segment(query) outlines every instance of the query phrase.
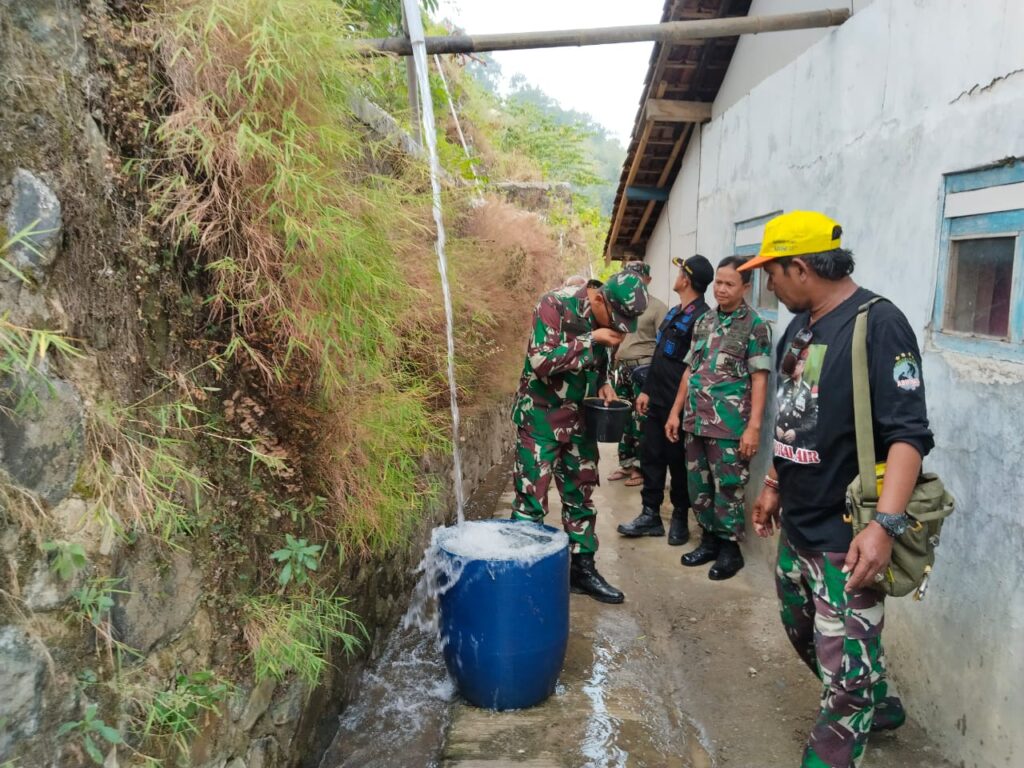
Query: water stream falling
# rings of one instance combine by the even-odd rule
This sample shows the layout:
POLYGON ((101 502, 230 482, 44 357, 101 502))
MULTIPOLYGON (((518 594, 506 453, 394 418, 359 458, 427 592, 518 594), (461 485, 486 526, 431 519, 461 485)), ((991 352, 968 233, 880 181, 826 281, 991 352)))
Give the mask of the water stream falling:
POLYGON ((460 440, 460 422, 455 374, 453 312, 445 249, 445 232, 441 203, 440 172, 432 98, 429 80, 429 72, 424 30, 417 0, 402 0, 412 46, 420 104, 422 135, 428 152, 433 202, 433 215, 437 230, 436 249, 445 307, 447 342, 447 369, 452 417, 452 435, 455 491, 458 523, 464 522, 464 495, 460 440))
POLYGON ((472 158, 466 138, 464 134, 447 80, 443 68, 439 54, 434 54, 434 60, 437 71, 440 77, 452 117, 471 172, 473 176, 477 197, 481 198, 481 183, 476 165, 472 158))

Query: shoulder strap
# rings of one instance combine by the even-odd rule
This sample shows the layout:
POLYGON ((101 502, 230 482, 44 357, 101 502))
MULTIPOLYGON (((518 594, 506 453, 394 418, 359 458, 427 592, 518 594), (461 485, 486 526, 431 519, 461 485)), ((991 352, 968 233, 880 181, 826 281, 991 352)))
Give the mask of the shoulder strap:
POLYGON ((859 307, 854 328, 852 346, 852 372, 854 409, 859 476, 861 485, 861 493, 863 501, 874 503, 878 500, 875 466, 875 451, 873 435, 873 419, 871 406, 867 343, 868 314, 871 306, 883 298, 876 297, 859 307))

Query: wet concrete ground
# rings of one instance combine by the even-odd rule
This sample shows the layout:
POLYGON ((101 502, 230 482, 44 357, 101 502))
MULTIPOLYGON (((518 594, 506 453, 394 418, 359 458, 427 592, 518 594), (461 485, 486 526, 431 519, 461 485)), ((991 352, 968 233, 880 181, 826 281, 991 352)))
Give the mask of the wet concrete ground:
MULTIPOLYGON (((596 496, 601 547, 597 560, 600 571, 627 595, 624 605, 606 606, 580 594, 571 597, 571 634, 565 666, 555 695, 542 705, 518 712, 494 713, 458 703, 454 708, 441 763, 445 768, 498 768, 503 765, 541 768, 798 768, 805 738, 816 714, 820 686, 789 646, 778 619, 771 573, 761 561, 753 562, 728 582, 710 582, 706 567, 682 568, 678 557, 693 546, 669 547, 665 538, 624 539, 615 532, 615 525, 632 519, 640 510, 639 489, 604 481, 596 496)), ((864 765, 869 768, 951 768, 912 721, 897 732, 872 735, 864 765)), ((614 445, 602 445, 601 476, 615 468, 614 445)), ((499 501, 495 517, 507 517, 511 497, 507 492, 499 501)), ((559 525, 557 494, 552 494, 549 524, 559 525)))

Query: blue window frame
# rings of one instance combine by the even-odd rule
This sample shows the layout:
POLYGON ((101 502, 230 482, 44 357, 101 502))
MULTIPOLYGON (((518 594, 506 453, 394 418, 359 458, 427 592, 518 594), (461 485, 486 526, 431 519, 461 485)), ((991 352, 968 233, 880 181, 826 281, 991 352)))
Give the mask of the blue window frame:
POLYGON ((939 269, 932 323, 932 341, 938 347, 965 353, 1024 361, 1024 160, 1019 159, 986 169, 948 174, 944 178, 944 193, 939 232, 939 269))
MULTIPOLYGON (((735 224, 734 243, 734 253, 739 255, 748 256, 756 255, 759 250, 765 224, 771 219, 781 214, 781 210, 741 221, 735 224)), ((766 320, 777 321, 778 317, 778 301, 776 296, 767 289, 767 277, 763 269, 755 269, 752 278, 751 303, 766 320)))

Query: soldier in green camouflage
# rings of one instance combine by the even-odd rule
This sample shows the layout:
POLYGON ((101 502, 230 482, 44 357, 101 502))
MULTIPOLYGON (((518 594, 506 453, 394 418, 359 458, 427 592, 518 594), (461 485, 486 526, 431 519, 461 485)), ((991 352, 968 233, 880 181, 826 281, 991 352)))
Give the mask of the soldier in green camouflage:
POLYGON ((685 433, 685 448, 690 499, 703 533, 700 546, 681 557, 682 564, 691 567, 715 561, 708 578, 719 581, 733 577, 745 564, 738 545, 745 533, 744 493, 749 474, 749 462, 757 450, 771 364, 772 347, 770 326, 744 300, 751 276, 736 270, 746 259, 734 255, 720 261, 713 286, 718 310, 705 312, 697 325, 676 400, 665 426, 668 439, 678 442, 680 425, 685 433))
POLYGON ((562 525, 570 539, 571 557, 570 579, 573 592, 588 594, 602 602, 621 603, 625 597, 598 573, 593 560, 598 544, 594 527, 595 511, 591 496, 597 481, 598 446, 584 431, 582 400, 595 394, 610 402, 616 395, 608 382, 609 348, 619 344, 626 333, 634 331, 637 318, 647 306, 647 291, 638 274, 623 272, 613 275, 603 286, 551 292, 542 297, 534 313, 533 329, 512 415, 517 431, 514 477, 513 519, 541 522, 547 511, 547 494, 553 477, 562 499, 562 525))
MULTIPOLYGON (((612 381, 617 396, 634 404, 640 395, 646 373, 652 362, 658 331, 668 311, 666 304, 654 296, 649 295, 647 308, 638 319, 636 331, 628 335, 615 351, 612 381)), ((627 486, 638 486, 644 484, 640 468, 640 445, 646 417, 634 407, 631 418, 627 423, 618 445, 619 467, 606 477, 610 481, 625 479, 627 486)), ((632 271, 639 275, 646 286, 651 284, 650 265, 642 261, 630 261, 623 267, 623 271, 632 271)))

